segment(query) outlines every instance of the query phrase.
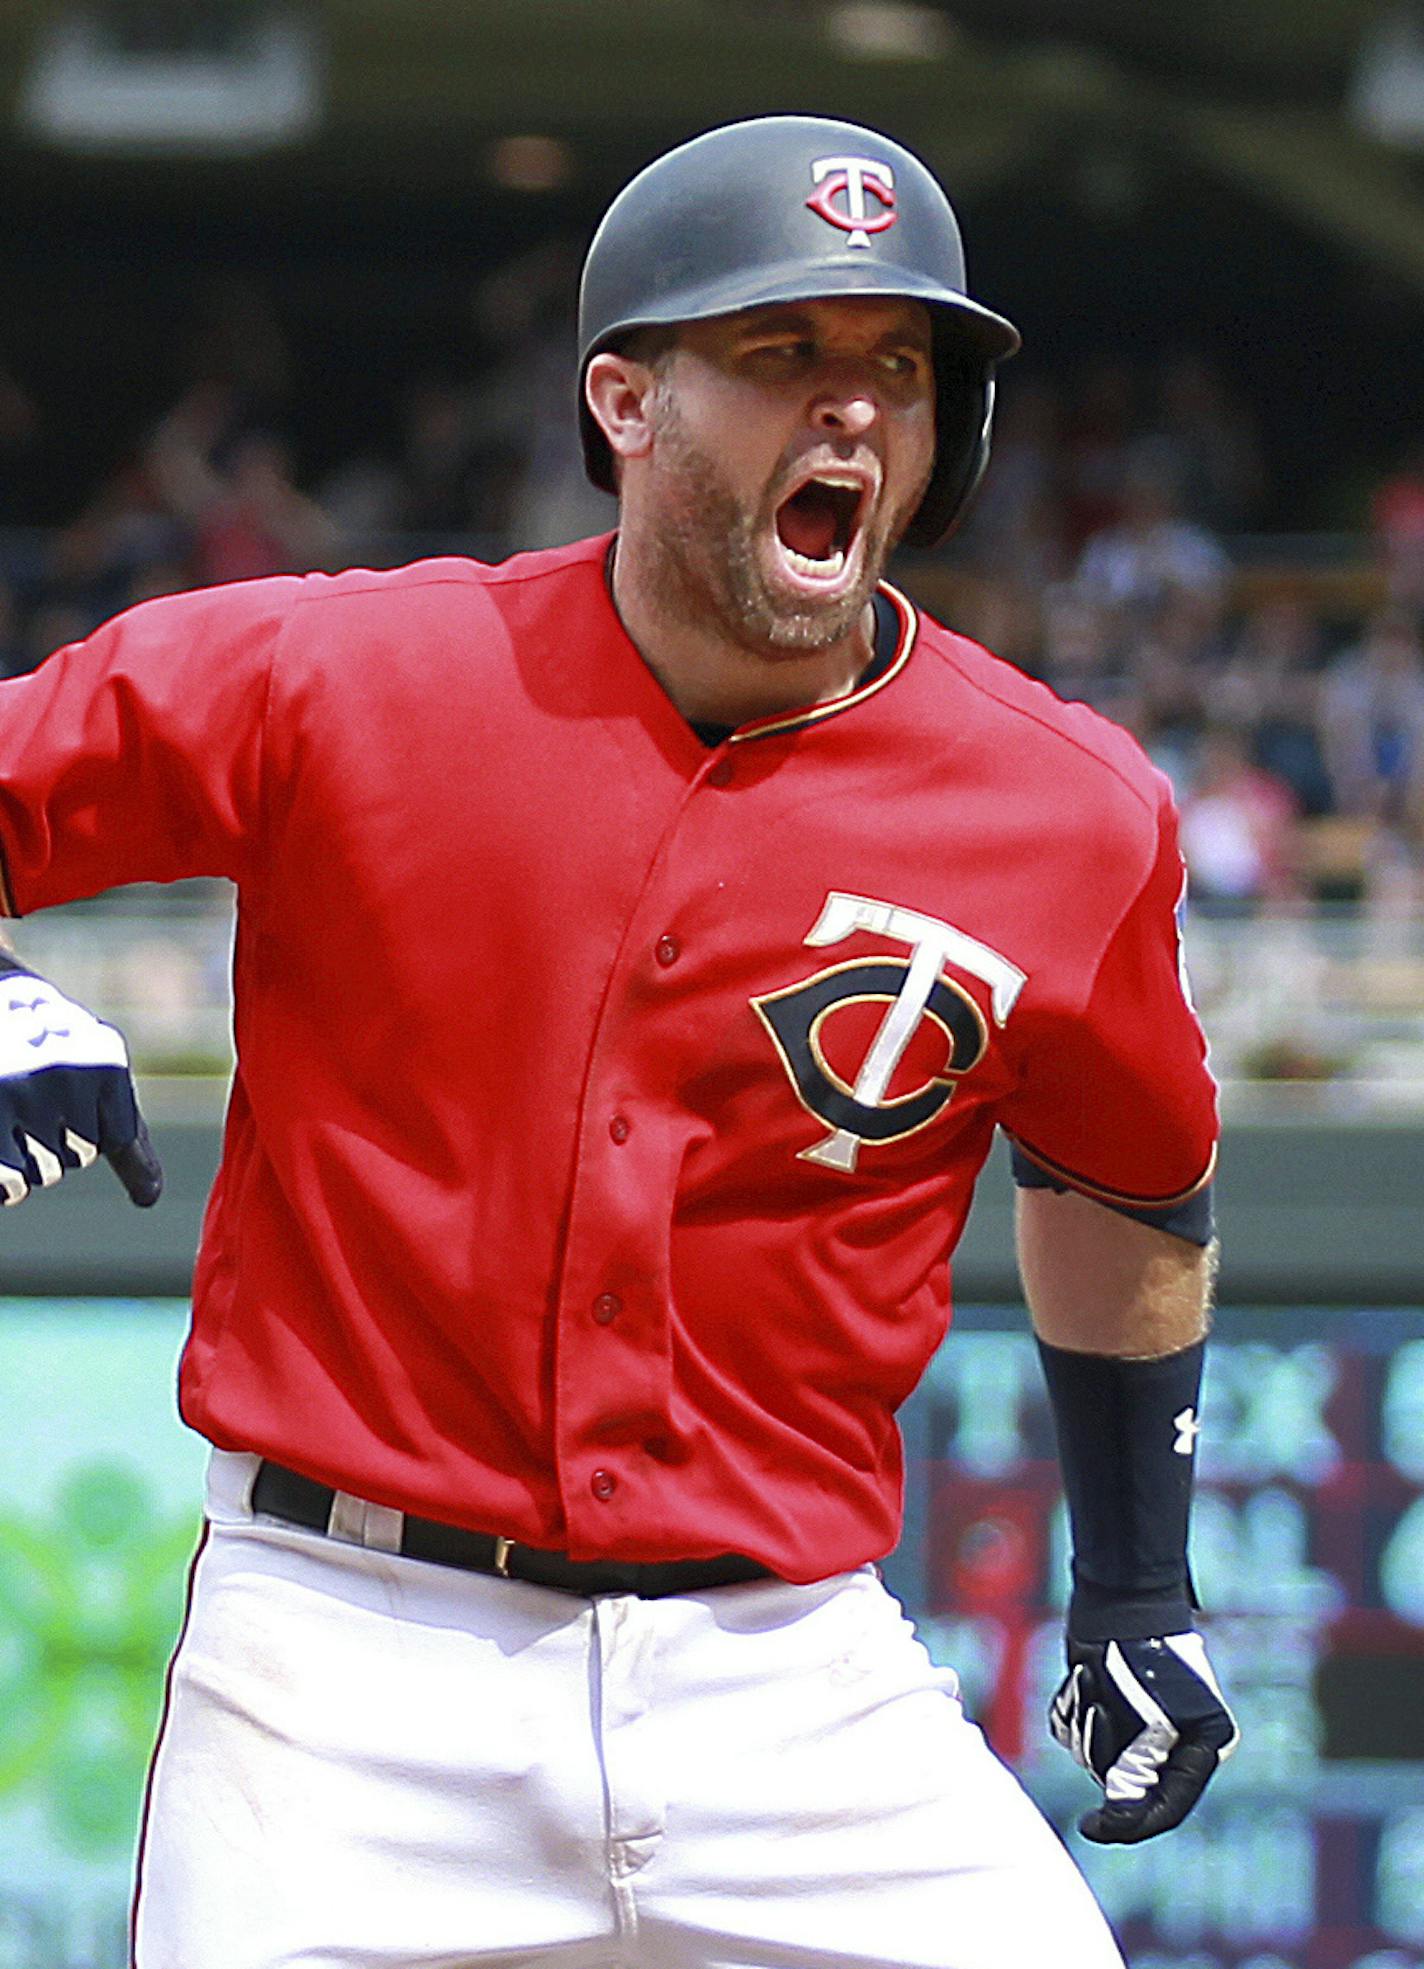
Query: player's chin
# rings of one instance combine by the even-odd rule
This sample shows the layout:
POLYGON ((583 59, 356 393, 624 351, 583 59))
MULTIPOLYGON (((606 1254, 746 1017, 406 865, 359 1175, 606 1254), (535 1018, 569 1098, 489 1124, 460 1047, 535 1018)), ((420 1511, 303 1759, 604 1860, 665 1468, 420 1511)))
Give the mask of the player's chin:
POLYGON ((863 622, 873 583, 869 589, 846 593, 835 601, 810 605, 765 594, 759 621, 749 625, 759 634, 769 654, 791 656, 812 654, 843 642, 863 622))

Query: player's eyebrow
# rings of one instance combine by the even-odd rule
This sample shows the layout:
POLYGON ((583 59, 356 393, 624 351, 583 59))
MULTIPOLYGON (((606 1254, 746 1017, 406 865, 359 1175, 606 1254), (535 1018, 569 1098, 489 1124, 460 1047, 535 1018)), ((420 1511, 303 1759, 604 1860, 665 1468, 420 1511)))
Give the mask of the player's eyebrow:
POLYGON ((729 318, 728 325, 734 335, 749 339, 762 334, 777 334, 789 332, 809 333, 814 331, 814 318, 805 311, 788 307, 768 310, 757 308, 729 318))
MULTIPOLYGON (((816 338, 820 333, 819 318, 809 311, 793 306, 754 308, 726 318, 728 329, 735 339, 750 341, 763 337, 796 333, 816 338)), ((909 346, 927 354, 932 346, 931 326, 910 313, 887 323, 877 340, 875 347, 909 346)))

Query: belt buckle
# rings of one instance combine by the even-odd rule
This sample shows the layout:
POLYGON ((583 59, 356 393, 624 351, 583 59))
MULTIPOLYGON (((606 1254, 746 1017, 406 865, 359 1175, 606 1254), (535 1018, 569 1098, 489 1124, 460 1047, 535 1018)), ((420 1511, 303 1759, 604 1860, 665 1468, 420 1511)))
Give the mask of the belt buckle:
POLYGON ((514 1542, 502 1536, 496 1536, 494 1540, 494 1570, 497 1575, 507 1579, 511 1576, 509 1572, 508 1561, 514 1542))

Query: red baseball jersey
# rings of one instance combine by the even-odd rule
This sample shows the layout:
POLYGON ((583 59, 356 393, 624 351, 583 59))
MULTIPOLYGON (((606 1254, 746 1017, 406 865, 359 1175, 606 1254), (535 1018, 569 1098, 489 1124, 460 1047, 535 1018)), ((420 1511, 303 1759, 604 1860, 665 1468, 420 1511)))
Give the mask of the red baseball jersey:
POLYGON ((225 875, 240 890, 234 978, 238 1066, 199 1257, 180 1388, 184 1418, 220 1446, 255 1451, 374 1501, 579 1556, 651 1560, 741 1551, 800 1581, 884 1555, 898 1535, 903 1464, 894 1417, 946 1330, 950 1256, 997 1123, 1055 1176, 1100 1197, 1163 1205, 1203 1184, 1214 1152, 1215 1104, 1201 1033, 1181 987, 1173 911, 1183 882, 1168 787, 1126 735, 894 600, 902 626, 893 659, 869 685, 803 712, 763 719, 710 749, 687 726, 623 632, 609 597, 603 538, 489 567, 450 558, 395 571, 263 580, 144 603, 0 690, 0 834, 7 910, 26 912, 134 881, 225 875))

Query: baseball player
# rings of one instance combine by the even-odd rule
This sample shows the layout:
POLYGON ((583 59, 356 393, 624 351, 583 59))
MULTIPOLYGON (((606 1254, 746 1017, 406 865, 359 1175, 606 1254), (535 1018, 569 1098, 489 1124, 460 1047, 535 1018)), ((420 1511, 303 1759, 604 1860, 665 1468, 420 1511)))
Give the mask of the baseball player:
MULTIPOLYGON (((394 571, 262 580, 144 603, 0 691, 0 844, 5 912, 17 915, 131 881, 226 875, 237 884, 236 1071, 180 1373, 183 1416, 213 1444, 206 1527, 152 1771, 134 1914, 138 1969, 551 1965, 638 1969, 1109 1969, 1120 1957, 1083 1880, 932 1664, 874 1570, 899 1532, 903 1466, 894 1416, 946 1332, 951 1254, 996 1126, 1014 1142, 1023 1275, 1057 1420, 1075 1544, 1066 1677, 1050 1723, 1104 1787, 1088 1836, 1131 1843, 1176 1824, 1236 1739, 1194 1624, 1185 1545, 1208 1280, 1215 1099, 1176 950, 1181 867, 1168 788, 1127 736, 931 621, 880 576, 895 541, 935 542, 956 522, 986 460, 996 367, 1019 336, 968 293, 955 217, 925 165, 870 129, 780 116, 715 130, 657 160, 613 202, 589 252, 582 291, 580 402, 589 473, 621 498, 618 533, 489 567, 452 557, 394 571)), ((118 1035, 12 962, 0 984, 0 1180, 9 1203, 106 1153, 141 1204, 157 1193, 118 1035)))

